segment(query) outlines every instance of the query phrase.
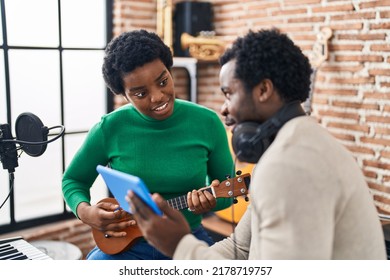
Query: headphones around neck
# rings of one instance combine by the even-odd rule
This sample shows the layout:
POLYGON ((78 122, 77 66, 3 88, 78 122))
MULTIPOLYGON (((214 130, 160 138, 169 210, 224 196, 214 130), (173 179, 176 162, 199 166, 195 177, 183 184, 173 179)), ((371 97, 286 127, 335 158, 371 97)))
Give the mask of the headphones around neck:
POLYGON ((287 122, 295 117, 304 116, 305 113, 299 101, 295 101, 286 104, 273 116, 262 124, 255 122, 246 122, 240 123, 232 130, 232 146, 237 158, 242 162, 253 163, 257 163, 260 158, 267 149, 272 143, 279 129, 287 122))

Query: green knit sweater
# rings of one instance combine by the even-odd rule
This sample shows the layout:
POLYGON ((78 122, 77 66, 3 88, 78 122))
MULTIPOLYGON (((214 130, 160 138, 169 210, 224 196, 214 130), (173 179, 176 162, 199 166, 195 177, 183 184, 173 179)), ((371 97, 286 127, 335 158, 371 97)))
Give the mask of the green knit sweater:
MULTIPOLYGON (((93 126, 82 145, 65 171, 62 182, 62 187, 64 199, 76 216, 77 205, 83 202, 90 202, 90 188, 98 175, 96 166, 109 164, 113 169, 122 171, 140 177, 152 193, 157 192, 167 199, 181 196, 194 189, 198 189, 206 185, 209 181, 214 179, 225 180, 227 174, 233 176, 234 166, 229 147, 225 128, 215 112, 205 107, 189 102, 177 99, 175 102, 173 115, 164 120, 156 120, 141 114, 131 105, 126 105, 102 117, 100 122, 93 126)), ((201 216, 190 213, 186 208, 182 212, 193 229, 201 223, 201 216)), ((214 210, 220 210, 229 206, 232 200, 225 198, 217 198, 217 205, 214 210)))

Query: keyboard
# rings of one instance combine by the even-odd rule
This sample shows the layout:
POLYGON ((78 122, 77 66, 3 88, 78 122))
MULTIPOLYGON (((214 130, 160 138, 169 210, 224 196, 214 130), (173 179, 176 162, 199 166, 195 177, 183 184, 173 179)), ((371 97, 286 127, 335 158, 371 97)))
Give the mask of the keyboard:
POLYGON ((0 260, 52 260, 52 258, 40 250, 29 243, 21 237, 12 237, 14 238, 0 239, 0 260))

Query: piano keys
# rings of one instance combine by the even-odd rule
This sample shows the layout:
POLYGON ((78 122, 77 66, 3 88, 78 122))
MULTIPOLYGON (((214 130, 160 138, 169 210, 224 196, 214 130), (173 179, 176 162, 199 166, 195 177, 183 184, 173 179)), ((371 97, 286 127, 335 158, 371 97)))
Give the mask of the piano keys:
POLYGON ((0 239, 0 260, 52 260, 52 258, 44 253, 43 252, 26 241, 21 237, 12 237, 14 238, 0 239))

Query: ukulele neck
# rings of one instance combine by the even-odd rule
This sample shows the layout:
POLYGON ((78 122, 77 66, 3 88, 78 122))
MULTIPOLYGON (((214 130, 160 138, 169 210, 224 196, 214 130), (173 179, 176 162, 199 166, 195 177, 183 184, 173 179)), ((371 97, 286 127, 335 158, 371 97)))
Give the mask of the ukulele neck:
MULTIPOLYGON (((187 208, 188 208, 188 206, 187 195, 184 195, 170 199, 167 200, 168 205, 173 208, 177 210, 181 210, 187 208)), ((202 191, 207 191, 211 193, 213 193, 211 188, 210 187, 208 188, 202 189, 202 191)))

